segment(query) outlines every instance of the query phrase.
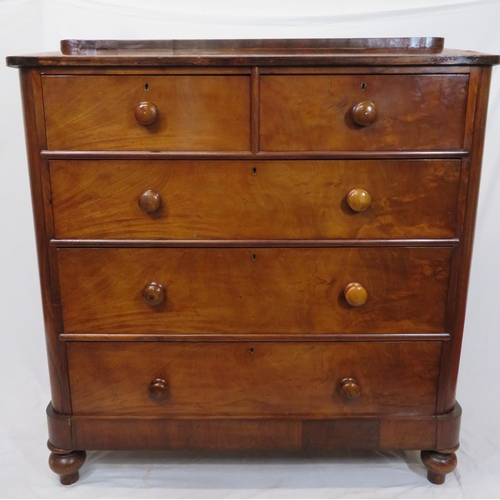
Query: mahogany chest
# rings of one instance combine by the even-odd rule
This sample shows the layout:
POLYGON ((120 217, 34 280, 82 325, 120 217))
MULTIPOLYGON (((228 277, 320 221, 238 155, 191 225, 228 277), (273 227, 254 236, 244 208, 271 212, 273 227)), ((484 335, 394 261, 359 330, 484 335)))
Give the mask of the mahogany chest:
POLYGON ((88 450, 192 449, 209 450, 420 449, 430 482, 439 483, 455 468, 461 410, 455 399, 491 68, 499 56, 443 49, 443 38, 401 39, 174 41, 62 41, 60 53, 8 58, 8 65, 20 68, 52 394, 48 409, 50 464, 64 485, 75 482, 88 450))

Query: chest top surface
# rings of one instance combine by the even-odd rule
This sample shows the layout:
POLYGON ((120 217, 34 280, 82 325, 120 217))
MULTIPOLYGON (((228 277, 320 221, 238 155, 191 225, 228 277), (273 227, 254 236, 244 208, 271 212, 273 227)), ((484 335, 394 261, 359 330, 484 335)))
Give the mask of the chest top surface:
POLYGON ((491 65, 500 63, 500 56, 477 53, 472 51, 444 49, 444 38, 432 37, 413 37, 406 38, 303 39, 195 40, 61 40, 61 52, 7 57, 7 64, 11 66, 166 66, 184 65, 193 66, 238 66, 247 65, 276 66, 311 65, 315 66, 330 65, 338 66, 373 65, 401 66, 410 65, 491 65))

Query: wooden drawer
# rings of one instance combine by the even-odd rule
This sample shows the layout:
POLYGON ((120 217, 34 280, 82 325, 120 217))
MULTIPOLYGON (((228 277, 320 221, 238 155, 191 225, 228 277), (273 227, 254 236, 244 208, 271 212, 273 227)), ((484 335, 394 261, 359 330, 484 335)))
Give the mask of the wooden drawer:
MULTIPOLYGON (((431 333, 444 332, 451 248, 261 248, 257 249, 163 248, 129 248, 87 249, 58 249, 58 259, 65 333, 207 333, 283 333, 431 333), (343 289, 352 282, 360 282, 369 296, 363 305, 353 307, 346 302, 343 289), (164 290, 164 300, 156 306, 146 305, 142 291, 151 283, 161 284, 164 290)), ((157 289, 147 292, 159 300, 162 294, 157 289)))
POLYGON ((455 236, 458 191, 461 161, 457 160, 379 160, 313 161, 126 161, 122 160, 66 161, 50 161, 55 230, 56 238, 125 239, 284 239, 363 238, 446 238, 455 236), (347 195, 354 189, 364 189, 371 197, 370 208, 357 213, 347 205, 347 195), (138 204, 141 194, 152 190, 146 197, 157 203, 150 206, 142 200, 145 211, 138 204))
POLYGON ((67 346, 73 413, 77 415, 125 415, 212 416, 243 416, 254 417, 277 416, 311 416, 318 418, 336 415, 361 415, 405 413, 409 415, 432 415, 435 410, 441 342, 374 343, 348 342, 338 343, 268 342, 166 343, 136 342, 69 342, 67 346), (356 399, 348 400, 339 389, 339 383, 345 378, 352 378, 351 395, 356 399), (156 379, 164 380, 155 384, 156 401, 148 395, 151 382, 156 379))
POLYGON ((249 76, 214 76, 44 76, 42 85, 45 110, 48 148, 58 150, 227 150, 244 151, 250 148, 250 97, 249 76), (138 123, 134 111, 141 101, 153 103, 159 111, 159 116, 153 124, 146 126, 138 123), (61 96, 72 96, 62 100, 61 96))
POLYGON ((466 106, 469 79, 467 75, 263 75, 260 84, 261 99, 260 106, 260 149, 270 151, 315 150, 459 150, 463 148, 466 106), (362 102, 372 102, 376 109, 376 119, 371 125, 359 126, 354 122, 351 112, 352 108, 362 102))

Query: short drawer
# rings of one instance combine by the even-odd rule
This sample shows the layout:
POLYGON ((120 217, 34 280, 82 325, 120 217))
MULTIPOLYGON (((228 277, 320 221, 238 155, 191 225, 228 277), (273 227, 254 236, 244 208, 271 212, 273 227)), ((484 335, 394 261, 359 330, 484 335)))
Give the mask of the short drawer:
POLYGON ((445 317, 452 248, 446 248, 218 248, 68 248, 57 250, 65 333, 132 333, 225 334, 236 333, 277 334, 366 333, 445 333, 445 317), (348 304, 345 288, 352 283, 358 283, 347 296, 359 305, 348 304))
POLYGON ((53 209, 56 238, 109 239, 299 239, 368 238, 449 238, 455 235, 461 160, 428 160, 228 161, 96 160, 88 161, 50 161, 53 209))
POLYGON ((68 342, 67 346, 73 414, 78 415, 122 415, 187 417, 192 416, 237 416, 241 417, 278 416, 326 417, 336 415, 369 415, 382 414, 431 415, 435 413, 441 342, 374 343, 350 342, 339 343, 269 342, 162 343, 144 342, 68 342))
POLYGON ((236 75, 190 76, 179 75, 175 76, 44 76, 42 80, 48 148, 54 150, 185 150, 189 151, 218 150, 248 151, 250 144, 250 96, 249 77, 236 75), (149 125, 140 124, 136 116, 136 108, 142 103, 149 103, 149 108, 142 107, 137 113, 142 121, 156 119, 149 125), (150 105, 156 106, 156 116, 150 105))
POLYGON ((273 151, 299 151, 358 150, 362 151, 395 150, 458 150, 463 149, 468 82, 468 75, 268 75, 261 78, 260 133, 260 145, 262 150, 273 151), (353 114, 352 109, 357 106, 358 113, 353 114), (374 107, 368 108, 366 103, 372 103, 374 107))

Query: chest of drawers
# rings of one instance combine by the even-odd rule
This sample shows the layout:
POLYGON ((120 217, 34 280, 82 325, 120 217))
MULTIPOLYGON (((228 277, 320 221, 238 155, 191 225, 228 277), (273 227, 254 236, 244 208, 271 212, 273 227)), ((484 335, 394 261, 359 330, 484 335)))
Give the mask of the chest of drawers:
POLYGON ((195 41, 62 41, 62 53, 8 58, 8 65, 20 67, 52 394, 48 409, 50 465, 65 485, 76 481, 87 450, 193 449, 208 450, 420 449, 430 482, 439 483, 455 468, 461 410, 455 399, 491 67, 499 57, 443 49, 443 39, 355 39, 351 40, 195 41))

